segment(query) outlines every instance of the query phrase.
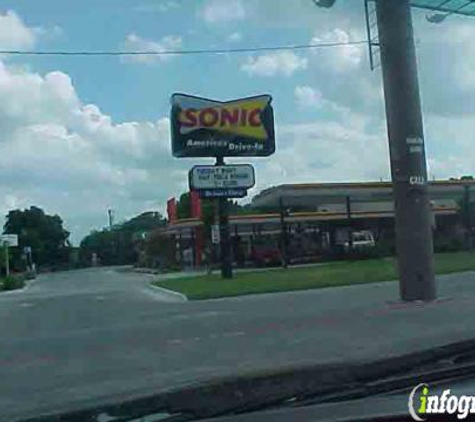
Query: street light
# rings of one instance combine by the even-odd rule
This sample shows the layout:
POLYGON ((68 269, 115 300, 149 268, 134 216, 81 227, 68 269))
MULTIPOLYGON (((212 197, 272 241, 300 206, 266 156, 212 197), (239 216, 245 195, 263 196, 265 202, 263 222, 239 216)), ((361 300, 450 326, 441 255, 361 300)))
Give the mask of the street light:
POLYGON ((445 14, 439 13, 434 13, 436 14, 428 15, 426 16, 426 20, 431 23, 438 24, 443 22, 447 17, 451 15, 451 13, 443 13, 445 14))
MULTIPOLYGON (((431 15, 426 15, 426 19, 428 22, 437 24, 442 22, 449 16, 454 12, 448 12, 446 13, 435 13, 431 15)), ((453 0, 445 0, 437 6, 440 8, 445 6, 453 0)))
MULTIPOLYGON (((427 21, 437 24, 442 22, 448 17, 454 14, 463 12, 463 9, 465 9, 469 6, 472 6, 474 2, 473 0, 466 0, 465 3, 460 4, 459 6, 450 10, 445 13, 435 13, 426 17, 427 21)), ((452 0, 445 0, 436 6, 440 9, 450 8, 448 3, 452 3, 452 0)))
POLYGON ((313 0, 313 1, 317 6, 325 8, 329 8, 333 6, 335 4, 336 0, 313 0))

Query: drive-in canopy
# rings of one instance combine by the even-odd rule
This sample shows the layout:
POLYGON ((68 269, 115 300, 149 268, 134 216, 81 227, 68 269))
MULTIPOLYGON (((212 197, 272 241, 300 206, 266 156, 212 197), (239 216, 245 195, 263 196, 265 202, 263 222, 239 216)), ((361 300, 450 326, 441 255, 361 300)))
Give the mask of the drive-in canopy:
POLYGON ((475 16, 475 0, 411 0, 412 6, 425 9, 447 13, 454 14, 458 14, 470 16, 475 16))

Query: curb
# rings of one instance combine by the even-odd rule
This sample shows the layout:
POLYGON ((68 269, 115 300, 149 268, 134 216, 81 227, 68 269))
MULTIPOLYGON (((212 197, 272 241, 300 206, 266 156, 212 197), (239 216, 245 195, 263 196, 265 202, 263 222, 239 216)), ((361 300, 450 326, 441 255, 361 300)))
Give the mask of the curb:
POLYGON ((31 287, 33 283, 35 283, 38 277, 38 275, 37 274, 34 278, 30 279, 25 279, 24 281, 24 285, 22 288, 11 290, 0 290, 0 295, 5 295, 19 293, 27 291, 31 287))
POLYGON ((155 289, 161 291, 161 292, 178 298, 182 301, 188 301, 188 300, 187 296, 181 293, 177 292, 151 284, 148 286, 152 289, 155 289))

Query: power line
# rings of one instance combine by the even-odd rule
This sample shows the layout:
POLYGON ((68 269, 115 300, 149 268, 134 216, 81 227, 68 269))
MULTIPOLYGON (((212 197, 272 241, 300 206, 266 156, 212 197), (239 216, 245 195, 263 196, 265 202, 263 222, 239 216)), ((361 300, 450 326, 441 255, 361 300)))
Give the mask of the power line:
POLYGON ((252 47, 236 48, 208 49, 180 50, 146 51, 53 51, 38 51, 16 50, 0 50, 0 55, 33 56, 156 56, 179 55, 192 55, 215 54, 233 54, 257 52, 275 51, 301 50, 355 46, 366 44, 364 39, 359 41, 319 43, 317 44, 302 44, 283 46, 252 47))

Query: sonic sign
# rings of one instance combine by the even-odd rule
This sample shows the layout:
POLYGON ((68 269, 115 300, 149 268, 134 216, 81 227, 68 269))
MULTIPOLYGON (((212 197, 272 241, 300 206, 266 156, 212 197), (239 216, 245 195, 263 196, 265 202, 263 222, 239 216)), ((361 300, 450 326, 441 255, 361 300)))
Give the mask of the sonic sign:
POLYGON ((226 102, 222 102, 181 94, 173 94, 171 101, 172 105, 171 118, 172 152, 175 157, 214 157, 237 156, 269 156, 275 152, 275 142, 273 110, 271 104, 272 98, 268 95, 247 98, 226 102))

